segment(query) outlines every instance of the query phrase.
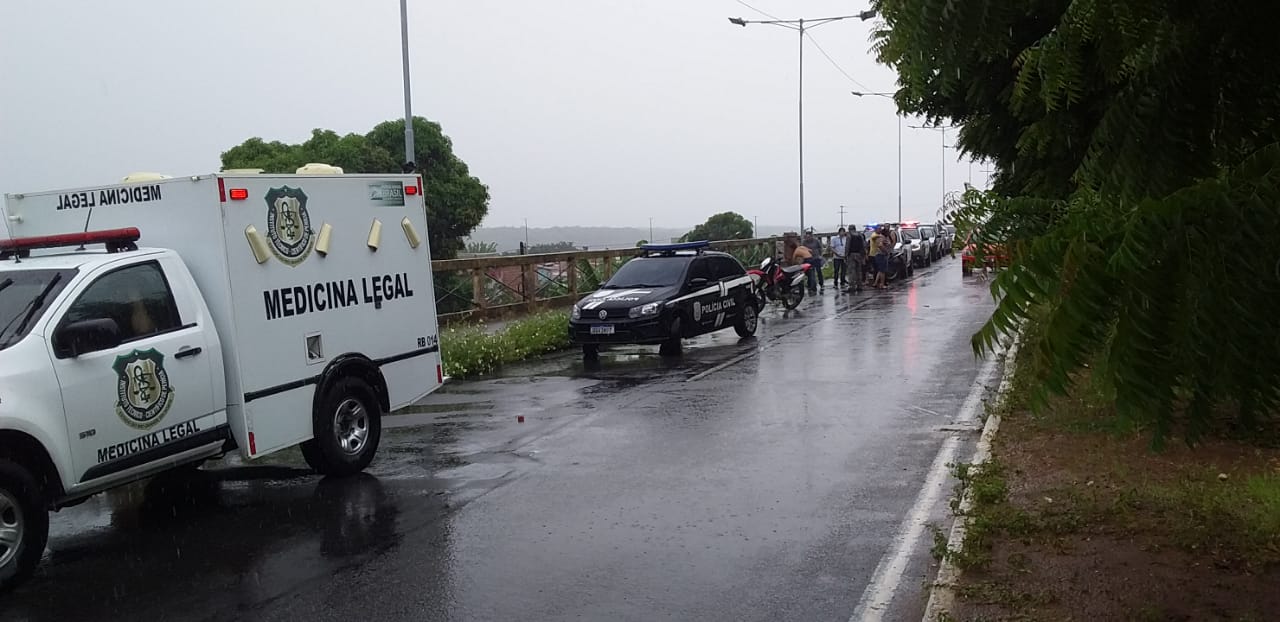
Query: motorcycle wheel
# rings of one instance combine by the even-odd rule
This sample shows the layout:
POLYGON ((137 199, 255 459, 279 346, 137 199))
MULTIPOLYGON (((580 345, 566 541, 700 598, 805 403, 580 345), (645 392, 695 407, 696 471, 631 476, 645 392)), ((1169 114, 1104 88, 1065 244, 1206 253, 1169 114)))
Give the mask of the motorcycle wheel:
POLYGON ((802 283, 793 286, 787 291, 782 301, 784 306, 788 310, 796 309, 803 300, 805 292, 805 285, 802 283))

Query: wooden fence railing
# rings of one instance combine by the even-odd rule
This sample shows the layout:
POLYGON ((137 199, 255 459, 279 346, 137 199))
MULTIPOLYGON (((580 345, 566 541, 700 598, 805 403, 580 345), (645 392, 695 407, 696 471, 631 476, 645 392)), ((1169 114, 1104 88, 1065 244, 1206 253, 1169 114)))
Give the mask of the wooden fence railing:
MULTIPOLYGON (((432 261, 436 301, 440 323, 447 323, 470 319, 488 319, 528 313, 536 310, 568 305, 596 290, 613 275, 622 264, 639 254, 639 248, 616 249, 524 255, 509 255, 432 261)), ((759 264, 764 258, 780 252, 783 238, 779 237, 711 242, 711 248, 732 254, 749 267, 759 264)), ((834 233, 817 234, 826 244, 834 233)))

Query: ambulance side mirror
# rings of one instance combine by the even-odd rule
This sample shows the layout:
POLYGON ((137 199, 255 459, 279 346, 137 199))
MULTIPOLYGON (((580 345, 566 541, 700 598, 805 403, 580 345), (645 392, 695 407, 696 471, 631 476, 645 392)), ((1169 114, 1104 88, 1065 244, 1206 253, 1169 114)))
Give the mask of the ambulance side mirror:
POLYGON ((58 358, 75 358, 82 354, 115 348, 121 344, 121 337, 118 324, 114 320, 107 318, 76 321, 61 327, 55 335, 53 344, 55 353, 58 358))

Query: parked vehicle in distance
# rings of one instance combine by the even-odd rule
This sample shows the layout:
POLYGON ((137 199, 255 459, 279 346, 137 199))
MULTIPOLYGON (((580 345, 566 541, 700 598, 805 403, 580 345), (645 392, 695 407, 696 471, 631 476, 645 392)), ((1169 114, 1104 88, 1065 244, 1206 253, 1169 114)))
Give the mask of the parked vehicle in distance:
POLYGON ((920 225, 919 229, 921 237, 927 247, 931 261, 936 261, 942 258, 944 254, 945 240, 943 236, 934 225, 920 225))
POLYGON ((931 265, 933 259, 927 241, 923 239, 918 223, 913 221, 909 221, 901 224, 898 229, 900 236, 910 247, 911 262, 913 267, 920 268, 931 265))
POLYGON ((642 255, 627 262, 597 291, 583 298, 572 308, 568 328, 571 341, 581 347, 585 358, 596 358, 602 344, 660 344, 662 354, 679 354, 683 339, 731 327, 743 338, 754 336, 758 323, 759 299, 752 279, 737 259, 728 254, 709 250, 709 241, 673 244, 642 245, 642 255))
POLYGON ((985 271, 998 269, 1009 266, 1010 258, 1003 244, 986 243, 983 249, 979 250, 973 238, 975 234, 971 232, 966 238, 961 255, 962 265, 962 275, 967 276, 971 275, 976 268, 985 271))
POLYGON ((886 223, 868 223, 864 228, 864 235, 868 241, 867 253, 869 257, 869 246, 872 235, 879 227, 887 227, 893 242, 891 246, 886 279, 890 280, 904 278, 914 274, 914 264, 912 260, 912 248, 909 242, 905 241, 899 229, 898 225, 886 223))
POLYGON ((939 224, 940 227, 947 232, 948 240, 947 251, 954 256, 956 250, 962 247, 962 240, 959 239, 956 226, 952 224, 939 224))

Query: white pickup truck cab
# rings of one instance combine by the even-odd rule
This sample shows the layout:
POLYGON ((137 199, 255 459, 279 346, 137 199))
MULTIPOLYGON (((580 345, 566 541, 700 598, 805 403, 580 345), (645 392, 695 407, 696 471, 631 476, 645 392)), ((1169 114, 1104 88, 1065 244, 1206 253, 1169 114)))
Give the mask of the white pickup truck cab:
POLYGON ((209 175, 136 181, 114 186, 8 196, 2 213, 8 234, 0 237, 0 591, 21 582, 38 566, 48 538, 49 510, 71 505, 105 489, 236 450, 249 461, 300 443, 307 463, 323 474, 350 475, 368 466, 380 442, 380 416, 440 387, 442 376, 421 179, 405 175, 344 175, 331 167, 311 167, 324 175, 209 175))

